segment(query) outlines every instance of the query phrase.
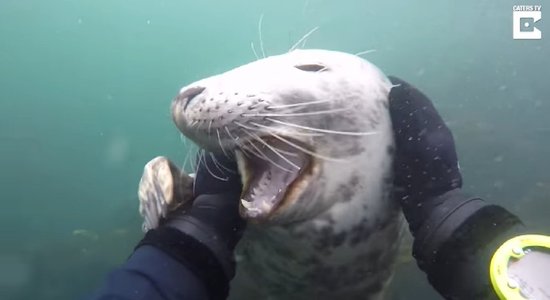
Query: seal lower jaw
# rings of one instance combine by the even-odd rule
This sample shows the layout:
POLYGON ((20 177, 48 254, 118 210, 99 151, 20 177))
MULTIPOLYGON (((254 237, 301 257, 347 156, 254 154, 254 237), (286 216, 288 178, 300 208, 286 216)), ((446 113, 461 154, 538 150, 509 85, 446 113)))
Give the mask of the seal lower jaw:
POLYGON ((262 142, 256 141, 248 143, 251 149, 255 149, 254 154, 240 150, 235 151, 243 186, 240 211, 242 217, 257 223, 267 222, 282 214, 282 210, 286 209, 297 201, 311 181, 316 162, 311 156, 288 145, 276 139, 263 137, 262 142))

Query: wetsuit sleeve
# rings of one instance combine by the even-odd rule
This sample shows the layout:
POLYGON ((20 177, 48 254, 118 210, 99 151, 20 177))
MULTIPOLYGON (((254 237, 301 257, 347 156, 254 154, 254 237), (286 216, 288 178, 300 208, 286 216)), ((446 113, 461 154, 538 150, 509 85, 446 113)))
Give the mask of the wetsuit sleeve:
POLYGON ((208 294, 203 283, 189 267, 173 258, 164 252, 152 246, 143 246, 138 248, 126 262, 126 263, 110 273, 104 282, 102 286, 91 299, 98 300, 116 299, 125 300, 154 300, 209 299, 208 294))
POLYGON ((491 287, 489 271, 490 259, 500 244, 508 238, 524 231, 520 220, 501 206, 490 204, 477 197, 467 195, 462 190, 462 179, 453 137, 451 132, 429 98, 418 89, 398 77, 389 77, 394 85, 390 93, 390 109, 396 145, 394 168, 394 197, 400 203, 414 239, 413 246, 413 254, 419 267, 426 274, 431 285, 446 299, 497 299, 491 287))
POLYGON ((456 189, 439 196, 422 200, 422 206, 426 206, 423 215, 426 219, 418 221, 419 214, 409 211, 408 218, 422 224, 413 234, 414 238, 413 249, 413 254, 421 270, 425 272, 430 283, 439 293, 447 299, 498 299, 491 285, 489 271, 490 261, 494 253, 502 243, 512 237, 526 232, 525 228, 517 217, 500 206, 487 203, 478 197, 472 197, 463 193, 460 189, 456 189))
POLYGON ((95 299, 141 299, 154 300, 158 299, 183 300, 222 300, 228 297, 230 282, 235 275, 234 250, 244 231, 247 222, 239 216, 239 204, 241 185, 236 163, 221 154, 216 160, 215 155, 206 155, 199 161, 194 186, 195 197, 192 206, 187 210, 180 209, 170 213, 162 224, 157 228, 149 230, 137 246, 133 254, 123 266, 111 273, 95 299), (207 171, 206 163, 215 164, 214 160, 234 170, 224 181, 218 180, 212 171, 207 171))

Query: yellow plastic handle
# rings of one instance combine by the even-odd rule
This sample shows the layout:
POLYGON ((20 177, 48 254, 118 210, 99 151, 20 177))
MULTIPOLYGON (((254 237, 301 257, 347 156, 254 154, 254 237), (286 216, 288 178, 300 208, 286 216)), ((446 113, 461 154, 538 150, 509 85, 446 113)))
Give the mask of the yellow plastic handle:
POLYGON ((491 260, 490 267, 490 277, 494 290, 501 300, 527 300, 520 293, 519 285, 517 284, 508 277, 508 269, 509 261, 514 258, 519 259, 525 255, 524 249, 531 247, 547 248, 550 251, 550 236, 530 234, 532 235, 525 235, 517 236, 508 240, 501 245, 494 254, 491 260))

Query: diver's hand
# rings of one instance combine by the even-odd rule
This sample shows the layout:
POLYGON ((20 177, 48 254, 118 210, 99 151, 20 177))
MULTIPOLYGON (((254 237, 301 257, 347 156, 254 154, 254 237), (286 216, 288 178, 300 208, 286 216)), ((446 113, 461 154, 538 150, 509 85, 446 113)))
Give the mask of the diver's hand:
POLYGON ((395 175, 394 182, 396 195, 401 203, 406 215, 413 215, 417 216, 414 221, 409 220, 410 226, 413 231, 421 225, 415 220, 424 220, 429 211, 423 211, 422 204, 428 198, 435 197, 462 186, 462 178, 459 169, 455 145, 452 134, 431 102, 424 94, 406 82, 396 77, 389 77, 393 84, 398 86, 393 87, 390 93, 390 113, 393 125, 396 144, 396 152, 394 166, 395 175))
POLYGON ((207 152, 199 162, 194 184, 194 200, 191 207, 182 207, 170 213, 163 225, 149 231, 136 248, 143 246, 152 246, 162 251, 192 270, 203 283, 211 299, 226 299, 229 289, 229 282, 235 275, 235 262, 233 252, 236 245, 242 236, 246 223, 239 215, 240 190, 242 189, 236 163, 222 155, 211 155, 207 152))
POLYGON ((236 164, 234 160, 228 158, 224 155, 216 155, 206 152, 199 160, 194 185, 194 201, 188 212, 178 211, 168 216, 166 225, 197 236, 200 240, 214 239, 221 242, 232 252, 242 235, 246 224, 239 214, 240 195, 242 187, 236 164))
POLYGON ((505 241, 512 236, 524 230, 519 219, 502 207, 488 203, 479 197, 469 196, 461 191, 462 181, 454 141, 451 133, 429 99, 415 88, 398 78, 389 77, 395 86, 390 93, 390 110, 396 143, 394 190, 401 204, 414 238, 413 254, 421 270, 425 272, 431 285, 446 299, 498 299, 490 281, 488 268, 494 251, 505 241))

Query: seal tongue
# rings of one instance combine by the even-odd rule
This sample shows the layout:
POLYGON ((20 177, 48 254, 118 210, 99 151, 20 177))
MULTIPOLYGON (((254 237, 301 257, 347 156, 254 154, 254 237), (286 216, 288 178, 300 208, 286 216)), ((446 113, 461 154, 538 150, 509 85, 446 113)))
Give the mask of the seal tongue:
POLYGON ((264 156, 261 158, 250 154, 245 160, 246 162, 247 181, 242 196, 241 202, 244 209, 242 216, 251 219, 257 219, 266 217, 277 208, 284 198, 289 186, 297 179, 308 162, 308 155, 302 152, 292 153, 292 148, 284 143, 271 140, 269 143, 272 147, 277 147, 278 154, 263 144, 255 144, 257 149, 260 149, 264 156))

